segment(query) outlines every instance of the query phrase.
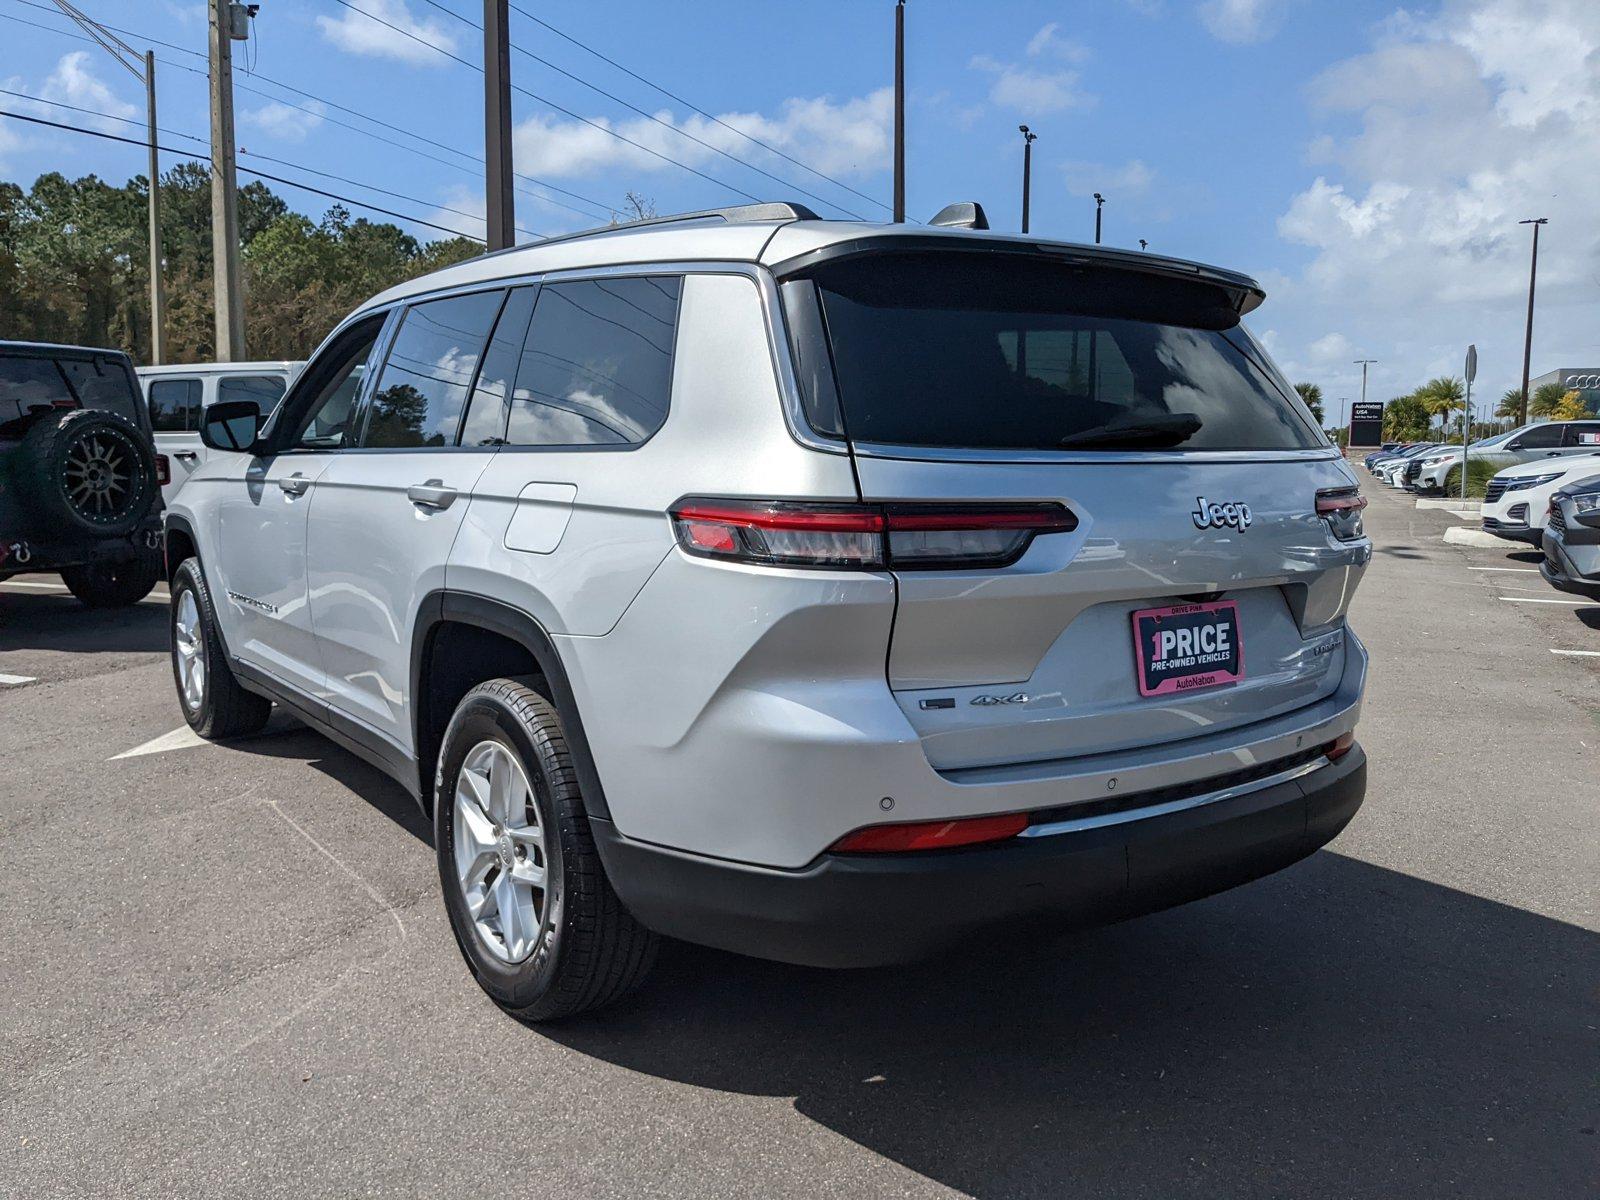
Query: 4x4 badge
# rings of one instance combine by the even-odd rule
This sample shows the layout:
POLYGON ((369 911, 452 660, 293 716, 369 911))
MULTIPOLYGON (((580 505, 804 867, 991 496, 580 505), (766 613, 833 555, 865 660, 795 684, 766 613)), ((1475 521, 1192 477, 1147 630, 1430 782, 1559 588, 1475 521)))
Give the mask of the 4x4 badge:
POLYGON ((981 706, 995 706, 1027 703, 1029 699, 1026 693, 1019 692, 1006 695, 981 694, 972 698, 969 702, 970 705, 981 706))
POLYGON ((1212 527, 1232 527, 1242 532, 1252 523, 1253 515, 1248 504, 1236 501, 1220 503, 1209 502, 1201 495, 1197 500, 1197 506, 1191 517, 1196 527, 1203 530, 1212 527))

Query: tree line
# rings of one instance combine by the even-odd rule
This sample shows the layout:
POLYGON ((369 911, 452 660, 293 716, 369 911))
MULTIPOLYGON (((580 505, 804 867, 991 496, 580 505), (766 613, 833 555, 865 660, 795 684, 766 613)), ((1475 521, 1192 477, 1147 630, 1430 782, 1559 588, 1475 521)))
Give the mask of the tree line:
MULTIPOLYGON (((150 362, 147 178, 139 175, 120 188, 91 175, 75 180, 48 172, 28 188, 0 181, 0 338, 120 347, 141 364, 150 362)), ((318 222, 294 211, 263 182, 251 182, 238 189, 248 355, 261 359, 304 359, 340 319, 369 297, 404 280, 481 253, 483 245, 464 236, 423 243, 394 225, 355 217, 336 204, 318 222)), ((161 176, 168 359, 176 363, 215 360, 209 172, 202 162, 183 162, 161 176)))

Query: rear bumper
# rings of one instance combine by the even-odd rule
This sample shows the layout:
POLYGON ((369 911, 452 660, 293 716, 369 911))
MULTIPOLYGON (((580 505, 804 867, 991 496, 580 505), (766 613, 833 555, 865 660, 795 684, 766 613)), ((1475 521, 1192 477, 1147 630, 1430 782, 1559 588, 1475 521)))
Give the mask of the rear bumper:
POLYGON ((1022 836, 998 845, 932 853, 891 855, 822 855, 802 870, 783 871, 697 856, 625 838, 609 821, 590 821, 611 881, 622 900, 642 922, 663 934, 753 956, 821 967, 863 967, 924 959, 965 940, 1108 923, 1203 897, 1275 872, 1313 853, 1346 826, 1365 797, 1366 759, 1359 745, 1341 759, 1298 777, 1176 811, 1035 837, 1022 836))
POLYGON ((129 561, 144 554, 159 553, 162 543, 162 517, 158 510, 144 521, 130 534, 114 537, 87 536, 62 540, 42 540, 20 535, 12 536, 0 534, 0 577, 24 573, 53 572, 68 567, 100 563, 129 561))
POLYGON ((1560 591, 1600 601, 1600 544, 1570 543, 1557 531, 1545 537, 1543 547, 1545 559, 1540 565, 1541 576, 1553 587, 1560 591))

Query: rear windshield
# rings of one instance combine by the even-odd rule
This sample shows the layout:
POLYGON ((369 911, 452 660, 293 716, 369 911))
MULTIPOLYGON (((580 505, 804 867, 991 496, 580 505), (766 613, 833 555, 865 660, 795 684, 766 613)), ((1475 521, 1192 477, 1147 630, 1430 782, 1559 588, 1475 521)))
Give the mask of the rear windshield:
POLYGON ((97 356, 93 359, 0 354, 0 429, 52 409, 88 408, 115 412, 138 424, 139 398, 129 373, 117 359, 97 356))
MULTIPOLYGON (((1325 440, 1213 287, 1102 268, 1088 269, 1018 255, 927 254, 871 255, 826 265, 814 272, 815 292, 785 287, 793 328, 814 327, 829 344, 842 433, 857 441, 927 447, 1030 450, 1294 450, 1324 446, 1325 440), (806 302, 820 305, 820 319, 793 310, 806 302)), ((819 352, 797 345, 802 381, 813 389, 819 352)))

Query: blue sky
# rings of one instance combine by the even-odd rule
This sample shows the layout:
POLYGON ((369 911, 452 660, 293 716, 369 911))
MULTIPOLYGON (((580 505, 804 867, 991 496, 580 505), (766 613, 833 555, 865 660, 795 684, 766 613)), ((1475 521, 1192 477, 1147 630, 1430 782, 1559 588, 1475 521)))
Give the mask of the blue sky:
MULTIPOLYGON (((1528 238, 1519 216, 1551 216, 1541 247, 1541 301, 1534 367, 1600 364, 1600 209, 1583 163, 1600 159, 1600 7, 1577 0, 1452 0, 1405 9, 1366 0, 1103 0, 1099 3, 909 1, 909 212, 923 220, 951 199, 979 199, 999 229, 1018 225, 1021 120, 1035 128, 1033 231, 1087 241, 1093 230, 1093 190, 1106 193, 1105 240, 1234 266, 1262 277, 1270 298, 1252 322, 1293 377, 1318 380, 1330 398, 1357 394, 1360 357, 1377 357, 1372 394, 1381 399, 1458 366, 1467 341, 1480 345, 1480 395, 1499 394, 1519 373, 1528 238)), ((481 76, 358 13, 359 8, 476 61, 478 33, 442 10, 480 19, 477 0, 264 0, 251 45, 238 48, 238 140, 244 149, 299 164, 240 163, 307 180, 316 168, 418 198, 414 204, 322 179, 329 188, 476 234, 483 200, 469 161, 252 77, 247 68, 471 154, 481 154, 481 76), (340 127, 340 120, 459 164, 456 169, 340 127)), ((890 0, 800 6, 710 0, 517 3, 708 112, 880 201, 889 200, 890 0)), ((522 94, 515 97, 518 171, 585 197, 575 211, 519 194, 518 223, 545 234, 588 226, 632 189, 669 211, 786 195, 838 216, 799 187, 871 218, 887 211, 760 148, 513 13, 515 43, 713 145, 790 181, 787 187, 652 122, 519 53, 513 56, 513 80, 538 96, 715 177, 717 184, 651 157, 522 94)), ((92 45, 0 19, 0 80, 7 89, 138 119, 143 113, 138 84, 92 45)), ((0 120, 0 177, 27 182, 45 169, 122 179, 143 170, 142 150, 0 120)), ((95 18, 203 53, 206 9, 198 0, 77 0, 95 18)), ((204 74, 160 65, 162 125, 203 136, 207 129, 204 74)), ((3 97, 0 106, 138 135, 142 130, 3 97)), ((0 14, 68 31, 68 22, 23 0, 0 0, 0 14)), ((279 187, 290 203, 319 216, 326 201, 279 187)), ((162 58, 204 69, 204 60, 157 46, 162 58)))

